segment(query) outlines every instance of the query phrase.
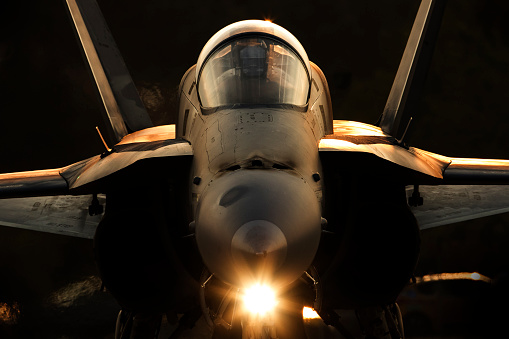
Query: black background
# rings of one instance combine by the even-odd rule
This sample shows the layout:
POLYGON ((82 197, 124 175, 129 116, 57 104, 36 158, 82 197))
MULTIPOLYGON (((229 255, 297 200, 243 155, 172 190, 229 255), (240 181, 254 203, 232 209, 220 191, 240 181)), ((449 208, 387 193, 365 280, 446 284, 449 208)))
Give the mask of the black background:
MULTIPOLYGON (((243 19, 270 19, 292 32, 301 42, 310 57, 325 73, 331 90, 335 118, 374 123, 383 109, 419 4, 417 0, 369 1, 207 1, 110 1, 98 1, 144 102, 156 124, 174 123, 177 109, 177 89, 183 73, 196 62, 201 48, 214 33, 228 24, 243 19)), ((106 130, 101 114, 101 106, 81 54, 63 1, 27 1, 2 1, 0 5, 0 172, 6 172, 61 167, 102 152, 103 148, 94 126, 106 130)), ((482 1, 449 0, 417 119, 411 124, 409 141, 411 145, 448 156, 494 158, 509 158, 508 117, 509 63, 509 4, 504 0, 482 1)), ((37 298, 68 281, 94 272, 89 242, 18 230, 0 229, 0 296, 9 300, 37 298)), ((423 232, 423 249, 417 274, 450 271, 478 271, 493 277, 503 276, 508 269, 509 241, 507 214, 459 224, 423 232)))

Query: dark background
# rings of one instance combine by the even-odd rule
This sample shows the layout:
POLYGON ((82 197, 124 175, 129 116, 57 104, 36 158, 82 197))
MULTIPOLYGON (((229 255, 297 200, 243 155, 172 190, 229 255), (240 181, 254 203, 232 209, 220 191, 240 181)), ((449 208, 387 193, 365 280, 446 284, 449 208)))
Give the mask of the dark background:
MULTIPOLYGON (((143 100, 156 124, 174 123, 177 109, 177 89, 183 73, 196 62, 201 48, 214 33, 226 25, 239 20, 268 18, 292 32, 304 46, 310 59, 322 68, 329 82, 335 118, 374 123, 382 112, 419 4, 418 0, 366 1, 207 1, 132 1, 108 0, 99 3, 143 100)), ((6 172, 60 167, 103 152, 103 147, 95 131, 95 125, 106 131, 101 112, 101 105, 84 63, 63 0, 1 1, 0 9, 0 172, 6 172)), ((464 157, 509 158, 509 112, 506 93, 509 89, 509 3, 502 0, 449 0, 417 119, 411 124, 409 141, 411 145, 448 156, 464 157)), ((33 232, 1 228, 0 233, 0 297, 7 301, 44 300, 45 295, 71 281, 95 274, 89 242, 33 232)), ((422 254, 417 273, 477 271, 495 278, 504 276, 508 270, 509 246, 509 216, 501 215, 422 232, 422 254)))

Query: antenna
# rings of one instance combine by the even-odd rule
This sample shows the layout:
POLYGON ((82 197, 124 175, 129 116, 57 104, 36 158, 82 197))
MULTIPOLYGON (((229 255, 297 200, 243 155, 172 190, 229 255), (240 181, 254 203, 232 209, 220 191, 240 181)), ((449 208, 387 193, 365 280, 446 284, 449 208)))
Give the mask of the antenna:
POLYGON ((112 151, 111 150, 111 148, 109 148, 102 135, 98 126, 95 127, 97 132, 98 132, 99 136, 107 151, 108 152, 112 151))

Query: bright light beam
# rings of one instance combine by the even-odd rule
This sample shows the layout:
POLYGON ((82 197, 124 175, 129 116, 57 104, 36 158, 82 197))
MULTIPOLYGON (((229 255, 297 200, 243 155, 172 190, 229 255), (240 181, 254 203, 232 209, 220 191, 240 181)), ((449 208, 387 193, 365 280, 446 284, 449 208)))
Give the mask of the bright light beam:
POLYGON ((257 284, 246 290, 244 294, 244 304, 247 310, 255 314, 263 315, 268 312, 274 309, 277 304, 274 291, 270 287, 263 285, 257 284))
POLYGON ((304 307, 303 310, 303 319, 307 320, 314 319, 320 319, 320 317, 317 312, 313 309, 309 307, 304 307))

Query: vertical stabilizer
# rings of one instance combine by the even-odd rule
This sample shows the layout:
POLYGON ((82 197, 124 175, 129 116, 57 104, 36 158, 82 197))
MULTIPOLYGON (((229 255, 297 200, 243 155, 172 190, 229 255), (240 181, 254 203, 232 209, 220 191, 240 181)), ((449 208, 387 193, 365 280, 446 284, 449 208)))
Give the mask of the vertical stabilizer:
POLYGON ((445 4, 445 0, 422 0, 416 17, 402 58, 383 113, 381 117, 379 125, 384 132, 401 140, 411 118, 416 114, 418 101, 423 89, 426 76, 428 71, 443 15, 445 4))
POLYGON ((109 30, 96 0, 66 0, 72 18, 89 65, 104 105, 108 119, 112 128, 116 144, 126 134, 154 126, 139 96, 131 77, 109 30))

